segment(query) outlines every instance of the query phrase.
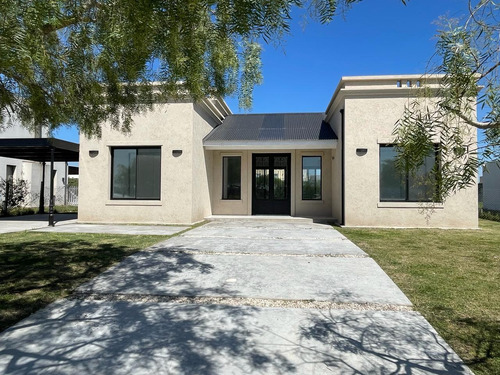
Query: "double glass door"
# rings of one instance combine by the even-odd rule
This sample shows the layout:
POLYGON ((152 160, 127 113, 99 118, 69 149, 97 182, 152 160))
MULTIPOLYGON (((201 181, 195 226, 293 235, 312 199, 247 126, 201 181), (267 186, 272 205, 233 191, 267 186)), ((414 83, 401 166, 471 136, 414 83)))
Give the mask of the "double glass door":
POLYGON ((252 163, 253 180, 252 197, 252 214, 265 214, 290 215, 290 164, 291 154, 253 154, 252 163))

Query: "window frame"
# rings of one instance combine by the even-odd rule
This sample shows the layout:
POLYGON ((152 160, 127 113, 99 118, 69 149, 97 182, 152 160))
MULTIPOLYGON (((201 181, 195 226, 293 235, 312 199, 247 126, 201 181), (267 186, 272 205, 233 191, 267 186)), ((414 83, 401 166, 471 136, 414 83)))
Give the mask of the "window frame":
MULTIPOLYGON (((110 200, 117 201, 161 201, 162 185, 162 179, 161 175, 162 167, 162 146, 110 146, 111 160, 111 168, 110 191, 110 200), (159 166, 160 173, 159 178, 159 191, 158 198, 133 198, 129 197, 123 198, 117 198, 113 197, 114 177, 114 160, 115 156, 114 151, 117 150, 135 150, 136 154, 136 169, 137 171, 137 157, 139 149, 157 149, 160 151, 159 166)), ((136 180, 135 179, 136 188, 137 190, 137 181, 138 175, 136 171, 136 180)))
MULTIPOLYGON (((382 148, 391 147, 395 147, 396 145, 392 143, 380 143, 379 146, 379 158, 378 162, 379 184, 379 202, 398 203, 441 203, 441 201, 434 201, 432 197, 427 200, 417 200, 409 199, 410 193, 410 175, 408 169, 405 173, 404 179, 405 185, 405 200, 389 199, 382 199, 381 195, 382 191, 381 165, 381 152, 382 148)), ((439 144, 434 142, 434 151, 435 163, 438 163, 438 167, 440 170, 439 144)), ((434 184, 434 193, 439 187, 439 182, 437 179, 434 184)))
POLYGON ((222 171, 221 176, 222 177, 221 184, 221 200, 226 201, 241 201, 242 191, 241 193, 242 187, 242 159, 243 161, 242 155, 234 155, 230 154, 232 155, 222 155, 221 162, 222 171), (224 198, 224 183, 225 179, 224 166, 224 159, 227 158, 236 158, 234 157, 239 158, 240 164, 240 187, 239 198, 235 199, 236 198, 224 198))
POLYGON ((322 164, 323 166, 322 159, 322 155, 302 155, 301 162, 301 195, 302 201, 322 201, 323 199, 323 194, 322 190, 323 184, 323 175, 322 164), (304 198, 304 158, 310 158, 313 157, 318 157, 320 161, 320 187, 319 192, 320 190, 320 194, 319 198, 304 198))

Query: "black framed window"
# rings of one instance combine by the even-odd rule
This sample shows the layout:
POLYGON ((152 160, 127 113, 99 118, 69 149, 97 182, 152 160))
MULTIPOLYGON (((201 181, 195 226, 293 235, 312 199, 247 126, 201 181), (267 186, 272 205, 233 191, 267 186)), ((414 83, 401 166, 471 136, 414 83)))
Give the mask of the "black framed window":
POLYGON ((112 172, 111 199, 146 200, 160 200, 161 162, 161 147, 138 147, 136 148, 112 148, 112 172))
POLYGON ((321 156, 302 156, 302 200, 322 200, 322 160, 321 156))
POLYGON ((229 200, 241 200, 241 156, 223 156, 223 168, 222 199, 229 200))
POLYGON ((435 168, 437 165, 438 157, 437 144, 434 152, 430 153, 425 159, 424 163, 415 173, 403 172, 396 168, 396 163, 397 151, 395 145, 380 145, 379 171, 380 173, 380 201, 390 201, 413 202, 431 201, 436 191, 437 182, 435 176, 435 168))

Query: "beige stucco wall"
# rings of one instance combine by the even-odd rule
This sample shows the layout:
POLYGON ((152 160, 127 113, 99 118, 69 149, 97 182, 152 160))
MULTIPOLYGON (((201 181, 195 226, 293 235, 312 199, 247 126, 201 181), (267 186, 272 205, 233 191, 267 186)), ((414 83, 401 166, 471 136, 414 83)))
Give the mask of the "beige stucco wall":
POLYGON ((483 182, 483 208, 491 210, 500 210, 500 168, 495 162, 491 162, 487 164, 487 171, 484 171, 482 180, 483 182))
MULTIPOLYGON (((478 227, 477 208, 477 185, 466 189, 447 199, 444 205, 438 204, 434 205, 432 209, 424 209, 423 205, 418 203, 380 202, 379 197, 379 144, 384 143, 391 143, 393 138, 392 133, 395 123, 401 116, 406 105, 409 101, 408 97, 402 96, 385 96, 380 94, 376 97, 350 96, 345 99, 345 207, 345 225, 350 226, 425 227, 440 227, 473 228, 478 227), (367 154, 363 156, 356 155, 356 148, 368 148, 367 154)), ((471 130, 473 136, 475 137, 475 130, 471 130)))
POLYGON ((338 223, 340 223, 342 219, 342 148, 344 147, 341 141, 342 133, 342 117, 340 111, 343 107, 343 101, 333 110, 333 114, 330 119, 329 123, 337 136, 338 140, 336 149, 332 150, 332 160, 331 164, 332 182, 331 186, 332 202, 332 206, 331 217, 338 223))
POLYGON ((194 222, 200 221, 211 214, 210 188, 209 190, 211 176, 207 173, 212 167, 212 162, 210 157, 205 151, 203 147, 203 138, 217 125, 199 105, 195 104, 193 115, 193 128, 192 147, 193 151, 192 166, 192 220, 194 222))
POLYGON ((201 220, 207 211, 207 206, 201 203, 208 195, 208 184, 204 170, 204 155, 200 140, 211 129, 198 114, 195 114, 193 102, 159 104, 155 106, 154 110, 134 117, 134 127, 129 135, 111 129, 109 125, 103 125, 101 139, 87 139, 82 135, 80 139, 80 172, 79 221, 84 222, 136 223, 162 223, 185 224, 201 220), (110 200, 111 168, 111 150, 112 146, 161 146, 161 200, 110 200), (89 155, 89 150, 96 150, 100 153, 92 159, 89 155), (172 156, 172 150, 182 150, 182 155, 177 157, 172 156))
POLYGON ((291 170, 290 177, 292 182, 291 189, 291 216, 323 218, 331 218, 332 206, 332 154, 333 150, 260 150, 256 151, 246 150, 227 150, 223 151, 209 151, 213 163, 212 176, 212 188, 211 192, 212 212, 215 215, 252 215, 252 153, 291 153, 291 170), (302 176, 302 156, 322 156, 322 200, 318 201, 303 201, 301 180, 302 176), (242 160, 241 181, 241 200, 222 200, 222 158, 225 156, 241 156, 242 160))

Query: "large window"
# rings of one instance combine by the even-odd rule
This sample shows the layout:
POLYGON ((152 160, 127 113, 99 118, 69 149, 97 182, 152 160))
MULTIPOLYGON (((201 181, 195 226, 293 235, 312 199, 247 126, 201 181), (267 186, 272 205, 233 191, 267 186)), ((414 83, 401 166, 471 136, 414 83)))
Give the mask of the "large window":
POLYGON ((322 170, 321 165, 321 156, 302 156, 302 200, 322 200, 321 183, 321 174, 322 170))
POLYGON ((112 176, 111 199, 160 200, 160 174, 161 170, 160 166, 161 156, 161 152, 160 147, 143 147, 139 148, 112 148, 112 176))
POLYGON ((435 193, 436 185, 433 170, 436 163, 436 152, 433 152, 425 158, 424 164, 414 173, 402 172, 397 169, 395 164, 397 153, 396 148, 392 145, 380 145, 380 201, 406 201, 410 202, 431 201, 435 193))
POLYGON ((223 184, 222 199, 229 200, 241 200, 241 156, 224 156, 223 159, 223 184))

